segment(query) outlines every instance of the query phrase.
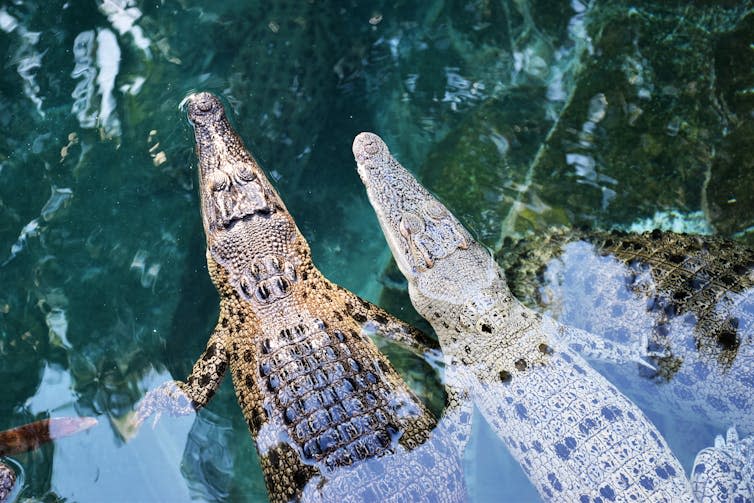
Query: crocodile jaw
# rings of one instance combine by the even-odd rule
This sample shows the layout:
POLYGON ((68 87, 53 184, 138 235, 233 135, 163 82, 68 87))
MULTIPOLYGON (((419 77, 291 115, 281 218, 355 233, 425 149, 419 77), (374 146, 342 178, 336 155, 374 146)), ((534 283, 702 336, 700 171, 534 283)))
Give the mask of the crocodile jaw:
POLYGON ((265 216, 285 207, 260 167, 244 147, 242 142, 229 123, 222 104, 218 98, 210 93, 203 92, 191 95, 187 99, 188 117, 194 128, 199 164, 200 194, 203 221, 209 247, 236 223, 255 215, 265 216))

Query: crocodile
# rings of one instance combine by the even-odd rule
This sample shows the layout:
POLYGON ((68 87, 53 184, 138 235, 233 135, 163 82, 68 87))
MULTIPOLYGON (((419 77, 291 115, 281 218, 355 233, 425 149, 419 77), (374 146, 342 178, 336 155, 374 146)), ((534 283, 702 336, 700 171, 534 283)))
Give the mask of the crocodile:
MULTIPOLYGON (((36 449, 43 444, 64 437, 72 435, 90 428, 97 424, 97 419, 90 417, 61 417, 44 419, 8 430, 0 431, 0 458, 23 453, 36 449)), ((16 485, 16 474, 12 467, 0 461, 0 503, 8 501, 16 485)))
MULTIPOLYGON (((407 279, 410 298, 416 309, 436 330, 445 358, 445 379, 449 400, 445 415, 456 422, 455 441, 462 445, 468 437, 471 424, 469 409, 474 403, 546 501, 694 501, 696 495, 752 497, 748 482, 733 475, 723 481, 714 477, 723 473, 718 462, 740 446, 732 435, 730 445, 717 445, 699 459, 699 474, 690 482, 661 434, 639 408, 585 361, 572 346, 586 347, 598 354, 609 356, 621 348, 527 308, 509 292, 503 273, 488 250, 478 244, 456 218, 394 159, 385 143, 374 133, 360 133, 354 140, 353 151, 358 171, 399 269, 407 279), (715 486, 728 484, 716 494, 715 486), (712 472, 711 480, 701 477, 712 472)), ((750 452, 731 457, 739 474, 754 461, 750 452)))
POLYGON ((168 382, 149 392, 139 405, 134 420, 136 427, 153 413, 190 414, 204 407, 214 394, 229 366, 237 398, 259 455, 270 501, 427 501, 450 502, 466 500, 465 483, 456 444, 438 428, 436 418, 414 394, 368 336, 375 333, 400 344, 418 337, 422 342, 415 348, 420 354, 433 354, 433 340, 372 304, 326 279, 313 263, 309 246, 282 200, 227 119, 222 101, 208 92, 187 97, 187 112, 194 129, 199 169, 201 211, 205 234, 208 272, 220 295, 219 320, 203 352, 185 382, 168 382))
POLYGON ((547 313, 561 322, 587 330, 611 341, 620 341, 650 349, 657 355, 650 357, 653 369, 631 365, 604 365, 604 374, 636 402, 646 408, 661 406, 663 410, 720 428, 732 423, 744 434, 754 433, 754 323, 754 251, 741 244, 720 237, 691 235, 655 230, 642 233, 572 229, 558 227, 530 235, 514 243, 508 239, 497 257, 514 295, 528 306, 547 313))

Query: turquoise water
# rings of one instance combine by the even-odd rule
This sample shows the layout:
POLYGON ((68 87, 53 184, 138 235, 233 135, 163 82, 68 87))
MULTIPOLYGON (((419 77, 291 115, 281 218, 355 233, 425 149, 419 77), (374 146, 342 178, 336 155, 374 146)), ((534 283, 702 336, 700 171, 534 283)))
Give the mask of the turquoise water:
MULTIPOLYGON (((204 346, 217 314, 217 296, 207 276, 198 203, 192 133, 179 104, 191 91, 210 90, 230 103, 233 123, 272 178, 312 249, 316 264, 332 280, 373 301, 379 301, 389 254, 357 176, 350 148, 353 136, 364 129, 380 133, 403 163, 429 185, 486 245, 496 249, 504 236, 554 223, 626 227, 643 221, 701 232, 715 232, 750 243, 753 227, 754 52, 752 3, 622 2, 483 1, 267 2, 156 0, 53 1, 0 3, 0 46, 6 59, 0 79, 0 264, 0 430, 49 416, 97 416, 97 428, 18 458, 27 484, 21 497, 51 501, 169 501, 206 500, 265 501, 266 495, 257 458, 229 382, 197 418, 162 418, 156 426, 128 432, 124 420, 146 390, 171 377, 183 378, 204 346)), ((537 495, 479 417, 467 458, 469 484, 474 501, 536 501, 537 495)), ((438 411, 442 394, 423 362, 393 350, 394 361, 417 391, 438 411)), ((677 445, 698 430, 676 431, 669 427, 677 445)), ((414 321, 404 297, 396 312, 414 321)), ((693 453, 678 454, 689 467, 693 453)))

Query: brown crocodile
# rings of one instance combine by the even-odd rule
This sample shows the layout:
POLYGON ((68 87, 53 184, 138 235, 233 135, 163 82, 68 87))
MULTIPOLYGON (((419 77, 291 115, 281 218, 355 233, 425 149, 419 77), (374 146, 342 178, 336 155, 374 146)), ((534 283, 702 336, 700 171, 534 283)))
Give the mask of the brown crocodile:
MULTIPOLYGON (((97 419, 89 417, 63 417, 44 419, 18 427, 0 432, 0 457, 9 456, 26 452, 36 449, 42 444, 83 431, 97 424, 97 419)), ((14 470, 7 464, 0 462, 0 503, 8 501, 16 483, 16 475, 14 470)))
POLYGON ((169 382, 148 393, 137 411, 137 425, 154 412, 188 414, 205 406, 217 390, 228 365, 239 402, 259 454, 270 499, 274 502, 295 500, 316 501, 463 501, 467 496, 456 445, 435 430, 436 421, 367 335, 374 332, 399 343, 418 337, 422 342, 419 353, 431 351, 432 340, 380 309, 327 280, 313 264, 309 247, 271 183, 230 125, 220 99, 206 92, 188 97, 188 116, 194 128, 199 166, 201 208, 207 244, 206 255, 209 273, 221 297, 219 319, 205 350, 185 382, 169 382))

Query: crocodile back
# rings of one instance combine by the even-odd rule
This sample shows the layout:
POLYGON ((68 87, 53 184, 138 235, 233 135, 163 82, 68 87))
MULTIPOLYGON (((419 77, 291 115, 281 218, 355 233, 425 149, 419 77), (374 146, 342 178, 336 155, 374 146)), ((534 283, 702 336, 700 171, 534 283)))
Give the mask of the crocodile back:
POLYGON ((310 292, 314 282, 323 297, 337 297, 338 289, 311 267, 300 279, 309 285, 295 283, 292 295, 274 303, 278 312, 263 323, 252 323, 258 330, 248 331, 249 322, 259 316, 224 278, 227 272, 215 263, 210 269, 218 284, 222 284, 220 325, 225 324, 235 334, 229 343, 230 367, 237 395, 259 453, 271 499, 276 502, 294 499, 332 501, 351 495, 355 501, 400 501, 407 490, 420 500, 437 501, 465 501, 465 487, 457 453, 449 440, 432 431, 437 422, 419 399, 411 392, 389 362, 346 311, 316 310, 316 303, 300 303, 297 289, 310 292))
POLYGON ((505 268, 511 289, 526 303, 555 317, 560 321, 589 331, 621 344, 648 345, 647 349, 662 354, 651 359, 656 371, 630 366, 611 366, 605 369, 611 380, 642 405, 670 409, 685 416, 723 428, 735 423, 746 434, 754 431, 754 397, 750 392, 754 383, 754 252, 729 240, 708 236, 695 236, 656 231, 639 234, 575 231, 555 229, 507 247, 498 256, 505 268))
POLYGON ((488 372, 467 376, 477 406, 546 501, 608 501, 617 497, 627 501, 693 501, 683 469, 658 431, 638 408, 577 355, 568 351, 554 350, 543 363, 501 380, 499 371, 491 365, 488 372))

